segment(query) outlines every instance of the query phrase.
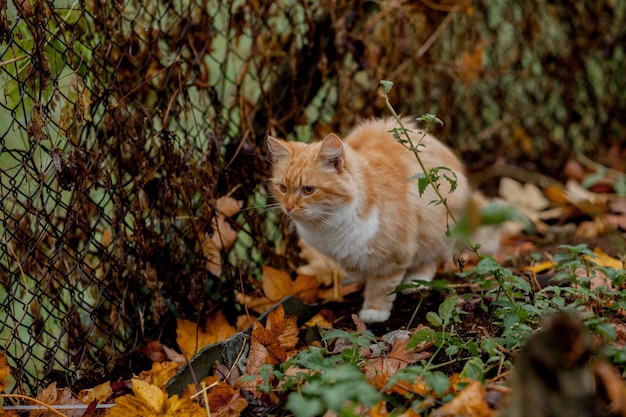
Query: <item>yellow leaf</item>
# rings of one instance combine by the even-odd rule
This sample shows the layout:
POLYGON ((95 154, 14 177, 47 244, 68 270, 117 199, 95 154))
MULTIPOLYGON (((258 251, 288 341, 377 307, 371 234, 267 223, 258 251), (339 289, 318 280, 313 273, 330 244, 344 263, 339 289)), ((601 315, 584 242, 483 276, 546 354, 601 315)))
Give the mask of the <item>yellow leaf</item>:
POLYGON ((78 398, 83 402, 88 404, 94 401, 98 403, 102 403, 106 401, 112 393, 112 391, 109 380, 106 382, 95 387, 90 389, 84 389, 78 394, 78 398))
POLYGON ((596 247, 593 251, 597 258, 590 258, 589 260, 596 263, 599 266, 611 268, 616 269, 625 269, 625 265, 621 260, 614 258, 607 254, 600 248, 596 247))
POLYGON ((522 268, 522 270, 531 272, 531 273, 535 274, 546 271, 550 269, 554 266, 553 262, 549 261, 544 261, 522 268))
POLYGON ((167 398, 165 393, 160 388, 139 379, 132 379, 132 390, 136 397, 151 408, 155 412, 160 412, 163 408, 167 398))

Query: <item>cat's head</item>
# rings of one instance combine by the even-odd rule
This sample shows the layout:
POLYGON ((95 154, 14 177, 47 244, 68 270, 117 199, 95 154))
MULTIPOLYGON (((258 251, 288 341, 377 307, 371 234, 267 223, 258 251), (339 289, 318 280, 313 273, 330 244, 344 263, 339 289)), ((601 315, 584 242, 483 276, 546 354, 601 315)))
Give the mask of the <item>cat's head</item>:
POLYGON ((306 144, 299 142, 288 142, 268 136, 268 149, 272 157, 273 165, 271 182, 272 186, 272 191, 283 212, 296 220, 322 221, 331 217, 339 209, 347 206, 354 201, 356 192, 347 157, 346 147, 336 135, 329 134, 320 142, 306 144))

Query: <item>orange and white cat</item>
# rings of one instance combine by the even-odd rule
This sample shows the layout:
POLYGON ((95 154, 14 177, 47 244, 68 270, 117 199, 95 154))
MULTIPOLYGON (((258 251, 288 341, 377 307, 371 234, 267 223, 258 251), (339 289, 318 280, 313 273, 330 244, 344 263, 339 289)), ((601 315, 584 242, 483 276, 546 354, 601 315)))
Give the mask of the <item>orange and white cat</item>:
MULTIPOLYGON (((393 119, 367 121, 356 127, 343 141, 333 133, 325 136, 322 141, 310 144, 286 141, 268 137, 268 148, 273 159, 272 186, 273 193, 284 213, 293 221, 300 236, 304 241, 342 266, 350 279, 364 282, 364 303, 359 315, 363 322, 383 322, 390 317, 395 294, 391 294, 399 284, 419 280, 430 281, 435 275, 438 263, 444 259, 450 259, 455 242, 445 236, 450 221, 443 205, 430 203, 438 198, 430 186, 420 197, 416 181, 406 179, 422 172, 413 153, 397 142, 390 131, 398 126, 393 119)), ((452 193, 447 181, 441 181, 440 188, 455 216, 459 217, 472 195, 462 164, 451 150, 431 135, 424 136, 413 123, 407 122, 414 145, 420 143, 420 156, 427 169, 440 166, 449 168, 456 174, 457 188, 452 193)))

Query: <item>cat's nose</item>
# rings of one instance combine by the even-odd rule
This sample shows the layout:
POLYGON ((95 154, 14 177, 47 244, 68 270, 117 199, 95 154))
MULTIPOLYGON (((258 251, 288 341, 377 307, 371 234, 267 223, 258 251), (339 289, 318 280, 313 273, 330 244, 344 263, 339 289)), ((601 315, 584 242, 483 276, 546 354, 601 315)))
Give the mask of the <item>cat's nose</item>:
POLYGON ((285 211, 288 213, 289 213, 293 210, 293 206, 286 206, 288 205, 284 206, 285 211))

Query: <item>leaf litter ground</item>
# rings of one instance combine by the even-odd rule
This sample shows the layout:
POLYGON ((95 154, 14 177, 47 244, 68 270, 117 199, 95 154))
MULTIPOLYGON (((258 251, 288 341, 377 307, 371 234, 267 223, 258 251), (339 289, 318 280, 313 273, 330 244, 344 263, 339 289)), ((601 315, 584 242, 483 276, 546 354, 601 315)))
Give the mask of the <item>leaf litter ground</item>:
MULTIPOLYGON (((250 415, 358 415, 387 416, 392 410, 399 415, 447 415, 492 416, 517 399, 530 394, 532 403, 558 404, 565 413, 568 393, 561 389, 549 393, 533 391, 527 386, 542 386, 543 381, 513 384, 510 370, 524 342, 530 337, 540 354, 527 353, 528 368, 549 367, 552 377, 579 367, 582 375, 592 375, 598 398, 589 409, 601 409, 605 415, 626 416, 626 392, 622 378, 626 356, 624 274, 610 272, 623 270, 626 205, 623 197, 591 192, 573 184, 550 190, 509 181, 499 194, 513 200, 533 222, 538 234, 511 233, 497 256, 504 270, 511 272, 508 290, 513 299, 507 301, 493 277, 480 279, 443 271, 437 277, 447 283, 411 295, 399 294, 389 321, 365 326, 355 315, 362 303, 357 285, 341 286, 334 265, 318 258, 304 245, 301 252, 307 260, 297 277, 266 265, 263 270, 264 279, 255 294, 238 293, 238 299, 250 312, 235 319, 218 312, 201 326, 181 319, 178 323, 178 343, 188 357, 200 351, 187 365, 184 355, 155 342, 143 351, 153 363, 152 368, 127 381, 111 381, 76 393, 52 384, 40 394, 38 401, 51 407, 70 406, 77 407, 61 415, 128 415, 210 415, 227 416, 250 415), (568 346, 543 345, 541 332, 537 333, 542 317, 563 307, 584 317, 586 327, 592 330, 593 344, 582 337, 574 338, 568 346), (290 296, 316 306, 312 310, 284 309, 281 300, 290 296), (200 348, 219 341, 209 359, 200 348), (549 361, 550 356, 569 358, 570 362, 549 361), (562 400, 541 402, 551 394, 562 400), (186 381, 172 391, 172 381, 186 381), (570 251, 570 257, 564 260, 557 254, 570 251), (189 381, 180 378, 184 368, 189 381), (587 352, 596 359, 588 361, 587 352)), ((31 415, 52 415, 61 411, 33 411, 31 415)), ((584 382, 581 378, 577 397, 585 397, 584 382)), ((522 411, 509 410, 512 415, 531 415, 522 411)), ((0 355, 0 372, 8 368, 0 355)), ((565 321, 564 327, 577 329, 576 325, 565 321)), ((475 264, 468 259, 464 267, 471 269, 475 264)), ((2 412, 10 416, 16 411, 9 409, 2 412)))

